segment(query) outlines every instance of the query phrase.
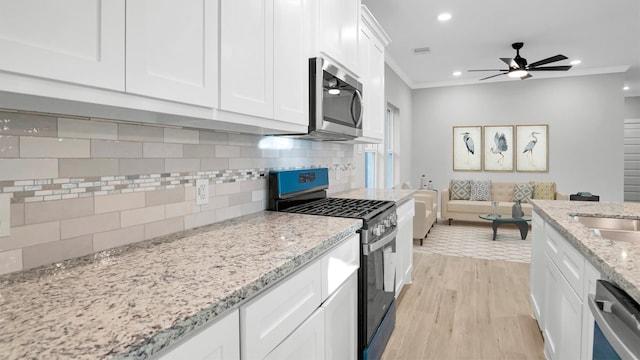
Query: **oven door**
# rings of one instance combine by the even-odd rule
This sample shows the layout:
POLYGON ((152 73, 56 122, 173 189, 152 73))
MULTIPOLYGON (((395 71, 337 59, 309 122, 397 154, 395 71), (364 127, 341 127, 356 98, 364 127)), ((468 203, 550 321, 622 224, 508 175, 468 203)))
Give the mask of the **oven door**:
MULTIPOLYGON (((370 344, 378 328, 390 307, 395 297, 396 267, 396 236, 397 230, 395 229, 378 240, 365 245, 363 245, 363 258, 361 263, 364 268, 363 275, 366 276, 366 282, 363 282, 364 289, 363 298, 367 302, 362 304, 364 308, 363 320, 365 320, 362 330, 364 330, 363 345, 370 344)), ((383 339, 385 344, 388 339, 383 339)))

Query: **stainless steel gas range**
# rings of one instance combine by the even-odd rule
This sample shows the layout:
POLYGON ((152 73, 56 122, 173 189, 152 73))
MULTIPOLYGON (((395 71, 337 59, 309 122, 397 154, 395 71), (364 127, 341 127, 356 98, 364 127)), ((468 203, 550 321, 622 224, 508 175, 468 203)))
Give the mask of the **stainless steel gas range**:
POLYGON ((275 171, 269 173, 269 210, 315 215, 355 218, 363 219, 363 227, 359 230, 361 243, 360 266, 358 273, 358 359, 375 360, 380 358, 395 325, 395 266, 397 214, 395 202, 389 201, 335 198, 327 197, 326 192, 329 186, 328 169, 323 168, 299 170, 275 171))

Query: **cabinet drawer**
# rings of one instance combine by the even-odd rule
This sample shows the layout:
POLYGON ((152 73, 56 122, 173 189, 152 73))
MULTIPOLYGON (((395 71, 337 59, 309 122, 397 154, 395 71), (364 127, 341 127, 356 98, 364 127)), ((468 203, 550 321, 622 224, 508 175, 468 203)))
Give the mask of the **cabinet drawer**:
POLYGON ((584 261, 584 256, 581 254, 554 229, 550 226, 546 226, 547 243, 546 251, 567 281, 579 297, 582 298, 583 288, 584 261))
POLYGON ((397 208, 397 212, 398 220, 400 221, 405 217, 409 216, 413 216, 415 213, 415 201, 414 199, 410 199, 410 200, 406 202, 399 207, 397 208))
POLYGON ((349 238, 332 250, 322 258, 322 303, 343 284, 352 274, 358 270, 360 258, 359 260, 360 243, 358 234, 355 234, 349 238))
POLYGON ((290 334, 310 315, 321 305, 321 278, 322 268, 321 261, 316 261, 310 265, 289 278, 284 279, 282 283, 240 308, 241 359, 262 359, 290 334))

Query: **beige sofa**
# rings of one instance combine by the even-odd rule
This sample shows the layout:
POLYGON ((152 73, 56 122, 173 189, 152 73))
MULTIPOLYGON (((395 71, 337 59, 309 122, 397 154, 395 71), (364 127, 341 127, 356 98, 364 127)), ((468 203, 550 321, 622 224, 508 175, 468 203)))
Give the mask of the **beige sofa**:
POLYGON ((437 192, 432 190, 418 190, 414 193, 415 203, 415 213, 413 221, 413 239, 420 239, 420 245, 422 245, 424 240, 437 218, 437 206, 438 208, 437 192))
MULTIPOLYGON (((513 203, 513 195, 515 182, 491 182, 491 196, 492 201, 451 200, 449 188, 442 189, 441 194, 441 204, 440 202, 441 219, 448 219, 450 225, 452 220, 456 220, 482 222, 478 215, 489 214, 492 212, 491 202, 498 201, 498 209, 497 213, 506 216, 511 216, 513 203)), ((522 209, 526 216, 531 216, 532 210, 532 205, 526 203, 522 203, 522 209)), ((569 200, 568 195, 555 191, 555 200, 569 200)))

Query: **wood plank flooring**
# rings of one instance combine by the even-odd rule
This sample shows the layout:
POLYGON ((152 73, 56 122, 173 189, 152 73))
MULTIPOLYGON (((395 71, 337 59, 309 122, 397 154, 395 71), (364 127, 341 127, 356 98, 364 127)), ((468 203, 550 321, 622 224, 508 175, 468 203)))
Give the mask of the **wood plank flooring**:
POLYGON ((398 303, 396 326, 383 355, 382 360, 407 359, 543 359, 543 341, 535 320, 531 315, 529 296, 529 264, 494 260, 414 253, 413 283, 405 288, 398 303))

